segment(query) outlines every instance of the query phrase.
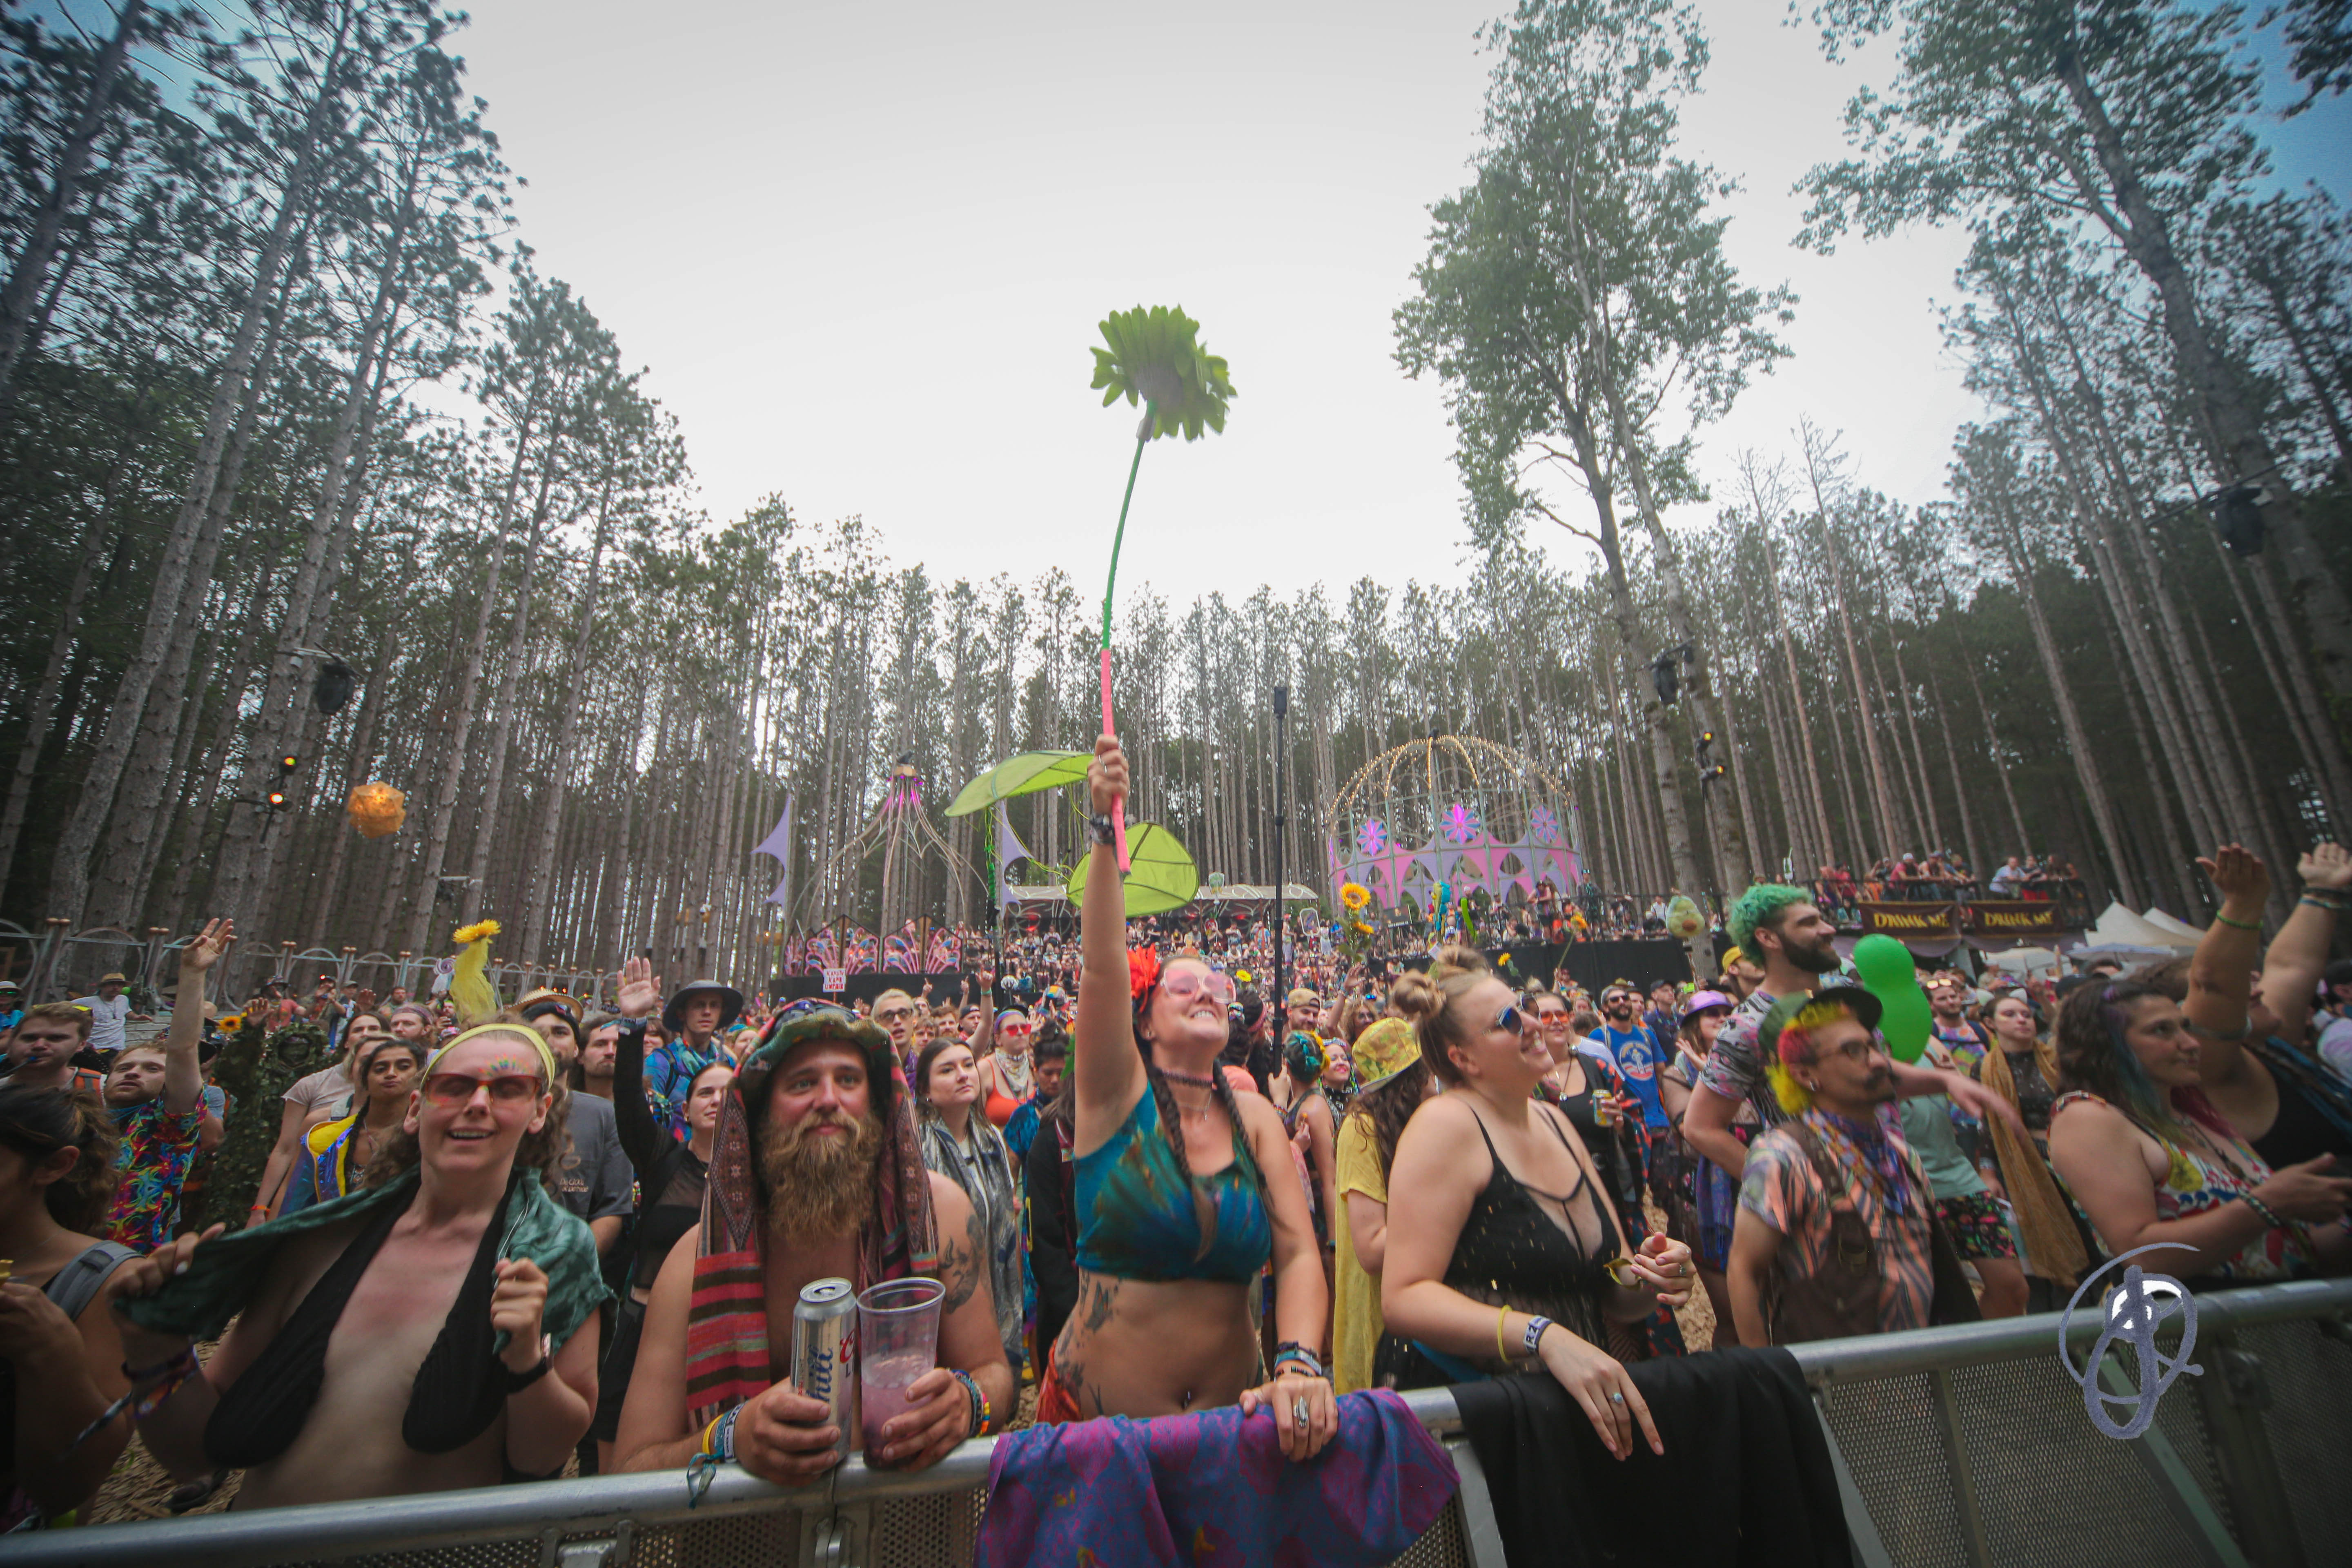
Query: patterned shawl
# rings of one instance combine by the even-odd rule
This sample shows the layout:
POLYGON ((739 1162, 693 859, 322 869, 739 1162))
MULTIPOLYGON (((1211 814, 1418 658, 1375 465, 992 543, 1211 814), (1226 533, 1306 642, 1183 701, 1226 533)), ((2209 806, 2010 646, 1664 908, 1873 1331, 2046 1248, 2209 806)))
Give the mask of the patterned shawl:
POLYGON ((875 1206, 858 1237, 857 1289, 908 1275, 936 1275, 938 1247, 928 1172, 922 1160, 909 1090, 887 1034, 838 1006, 804 1000, 781 1012, 739 1071, 720 1108, 697 1247, 687 1343, 687 1399, 697 1427, 772 1386, 764 1273, 767 1227, 758 1168, 758 1132, 772 1073, 794 1047, 808 1040, 835 1039, 861 1048, 868 1058, 873 1111, 885 1131, 875 1170, 875 1206))

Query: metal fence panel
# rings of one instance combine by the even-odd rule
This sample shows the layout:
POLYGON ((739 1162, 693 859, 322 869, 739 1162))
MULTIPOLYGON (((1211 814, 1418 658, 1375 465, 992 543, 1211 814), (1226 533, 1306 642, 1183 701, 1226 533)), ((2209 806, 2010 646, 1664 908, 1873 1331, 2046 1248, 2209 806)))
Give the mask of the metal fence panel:
MULTIPOLYGON (((1853 1481, 1848 1515, 1868 1560, 1899 1568, 1954 1568, 2126 1562, 2139 1568, 2173 1564, 2352 1563, 2352 1283, 2278 1286, 2202 1298, 2197 1359, 2207 1370, 2162 1399, 2148 1441, 2120 1443, 2096 1432, 2057 1358, 2054 1318, 2019 1320, 1795 1347, 1853 1481)), ((353 1562, 377 1568, 730 1568, 740 1563, 885 1568, 971 1562, 993 1443, 983 1439, 920 1475, 868 1471, 854 1458, 830 1485, 787 1493, 728 1468, 692 1510, 680 1475, 637 1475, 0 1538, 0 1561, 30 1568, 269 1568, 299 1563, 353 1562)), ((1455 1441, 1465 1489, 1401 1562, 1414 1568, 1492 1568, 1501 1557, 1492 1510, 1472 1452, 1455 1441)), ((1407 1396, 1417 1416, 1443 1436, 1460 1430, 1451 1393, 1436 1389, 1407 1396)), ((2088 1312, 2074 1325, 2077 1360, 2099 1327, 2088 1312)))
POLYGON ((2294 1524, 2309 1564, 2352 1564, 2352 1353, 2339 1322, 2282 1323, 2252 1329, 2238 1336, 2240 1345, 2259 1359, 2269 1403, 2263 1419, 2294 1524))

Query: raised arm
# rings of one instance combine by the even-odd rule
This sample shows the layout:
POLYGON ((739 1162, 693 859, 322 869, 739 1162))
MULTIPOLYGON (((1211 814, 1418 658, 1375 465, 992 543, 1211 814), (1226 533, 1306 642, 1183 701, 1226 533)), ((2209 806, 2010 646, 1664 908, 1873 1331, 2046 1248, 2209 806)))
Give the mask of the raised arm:
POLYGON ((614 1089, 615 1125, 624 1152, 642 1180, 650 1183, 657 1164, 676 1143, 654 1117, 645 1093, 646 1022, 658 998, 658 981, 652 975, 650 963, 641 956, 630 959, 623 967, 617 1006, 622 1020, 616 1043, 614 1089))
POLYGON ((203 1079, 197 1053, 203 1028, 203 1007, 206 972, 218 961, 234 940, 233 921, 224 919, 212 921, 180 951, 179 986, 165 1039, 164 1104, 166 1111, 178 1116, 197 1109, 202 1100, 203 1079))
MULTIPOLYGON (((1113 847, 1098 842, 1091 847, 1081 909, 1083 969, 1078 990, 1073 1044, 1076 1101, 1082 1121, 1080 1145, 1098 1143, 1109 1126, 1091 1126, 1097 1117, 1108 1117, 1111 1125, 1127 1112, 1143 1089, 1143 1068, 1134 1037, 1126 943, 1124 888, 1113 847)), ((1129 777, 1125 754, 1113 736, 1099 737, 1087 779, 1095 815, 1106 815, 1129 794, 1129 777)))
POLYGON ((2240 845, 2221 846, 2212 858, 2197 860, 2221 897, 2221 906, 2190 959, 2185 1014, 2200 1044, 2200 1077, 2209 1083, 2233 1077, 2238 1047, 2247 1031, 2252 973, 2261 960, 2261 920, 2270 884, 2266 866, 2240 845))
POLYGON ((2305 889, 2293 913, 2272 942, 2263 959, 2262 999, 2278 1021, 2280 1036, 2291 1043, 2301 1044, 2314 1004, 2315 990, 2328 958, 2347 889, 2352 889, 2352 853, 2334 842, 2324 842, 2301 858, 2297 869, 2305 889))

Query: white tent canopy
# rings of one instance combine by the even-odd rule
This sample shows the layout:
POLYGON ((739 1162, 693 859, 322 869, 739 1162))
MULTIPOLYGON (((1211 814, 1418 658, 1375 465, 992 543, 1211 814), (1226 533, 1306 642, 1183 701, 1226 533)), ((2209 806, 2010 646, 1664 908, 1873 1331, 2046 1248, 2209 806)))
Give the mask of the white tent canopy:
POLYGON ((2141 917, 2145 921, 2161 931, 2172 933, 2177 940, 2184 940, 2191 947, 2203 939, 2204 931, 2183 921, 2157 908, 2151 907, 2141 917))
POLYGON ((2089 946, 2136 948, 2168 953, 2193 949, 2202 934, 2166 917, 2170 925, 2159 924, 2132 911, 2119 903, 2110 903, 2089 932, 2089 946))

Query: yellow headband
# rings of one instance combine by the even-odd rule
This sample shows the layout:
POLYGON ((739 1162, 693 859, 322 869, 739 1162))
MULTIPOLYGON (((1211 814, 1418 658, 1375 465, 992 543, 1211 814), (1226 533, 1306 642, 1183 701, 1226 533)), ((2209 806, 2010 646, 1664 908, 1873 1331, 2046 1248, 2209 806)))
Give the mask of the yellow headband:
POLYGON ((551 1090, 560 1074, 552 1051, 538 1030, 530 1026, 508 1023, 490 1023, 464 1030, 433 1051, 425 1063, 424 1072, 430 1073, 436 1063, 453 1048, 473 1038, 496 1034, 526 1037, 536 1047, 544 1070, 544 1080, 551 1090))

